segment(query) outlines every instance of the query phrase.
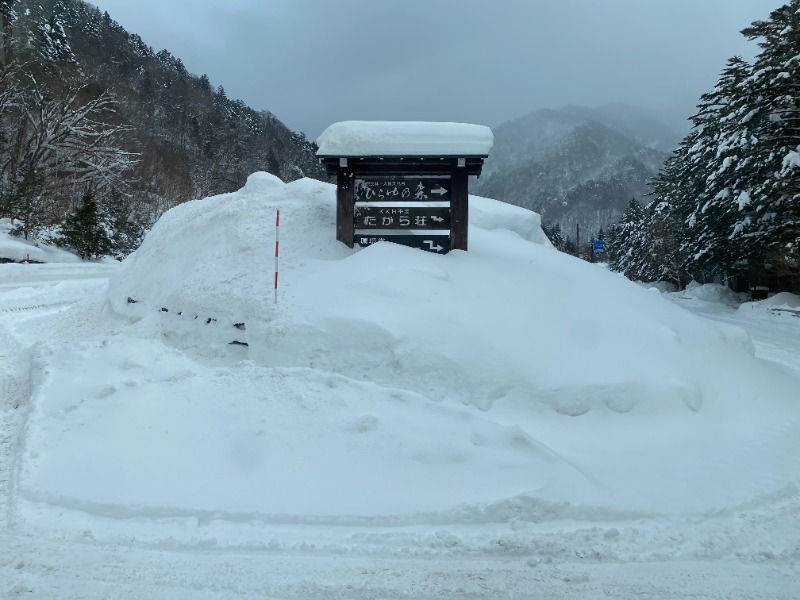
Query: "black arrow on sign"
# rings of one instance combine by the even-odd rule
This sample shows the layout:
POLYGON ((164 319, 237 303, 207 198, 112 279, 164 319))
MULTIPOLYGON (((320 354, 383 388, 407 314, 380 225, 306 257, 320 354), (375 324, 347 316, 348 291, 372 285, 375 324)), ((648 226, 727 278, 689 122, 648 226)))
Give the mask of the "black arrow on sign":
POLYGON ((424 240, 423 243, 428 244, 431 251, 435 251, 438 252, 444 249, 443 248, 443 247, 439 245, 438 244, 434 246, 434 241, 430 240, 424 240))

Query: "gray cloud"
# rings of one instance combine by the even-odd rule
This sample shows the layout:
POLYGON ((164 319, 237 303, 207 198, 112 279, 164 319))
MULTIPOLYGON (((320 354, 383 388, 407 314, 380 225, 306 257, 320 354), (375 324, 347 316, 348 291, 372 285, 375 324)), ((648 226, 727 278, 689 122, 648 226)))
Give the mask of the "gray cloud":
POLYGON ((568 103, 592 105, 618 101, 657 108, 690 103, 713 86, 728 57, 738 54, 750 58, 758 49, 737 32, 755 19, 766 18, 781 2, 773 0, 228 0, 224 3, 208 0, 94 0, 98 6, 157 50, 167 48, 195 74, 207 73, 215 85, 223 85, 230 97, 240 98, 255 108, 271 110, 291 128, 315 137, 330 123, 349 119, 443 120, 475 122, 492 126, 538 108, 556 108, 568 103))

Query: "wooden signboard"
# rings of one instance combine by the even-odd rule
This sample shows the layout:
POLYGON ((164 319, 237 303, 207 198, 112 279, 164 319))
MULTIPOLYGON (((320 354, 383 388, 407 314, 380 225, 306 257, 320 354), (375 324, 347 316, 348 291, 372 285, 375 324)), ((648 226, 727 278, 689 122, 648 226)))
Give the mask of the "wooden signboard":
POLYGON ((429 206, 394 206, 356 205, 354 212, 354 226, 356 230, 394 229, 407 230, 450 230, 451 224, 450 206, 433 207, 429 206))
POLYGON ((453 249, 468 250, 468 177, 480 175, 486 155, 455 156, 451 155, 328 156, 320 155, 320 161, 326 168, 328 175, 336 175, 337 187, 336 238, 351 247, 355 245, 367 246, 382 240, 390 241, 443 254, 453 249))
POLYGON ((451 243, 450 236, 446 234, 442 235, 424 235, 366 234, 357 234, 354 235, 353 243, 363 247, 382 241, 387 241, 411 247, 442 254, 449 252, 451 248, 451 243))

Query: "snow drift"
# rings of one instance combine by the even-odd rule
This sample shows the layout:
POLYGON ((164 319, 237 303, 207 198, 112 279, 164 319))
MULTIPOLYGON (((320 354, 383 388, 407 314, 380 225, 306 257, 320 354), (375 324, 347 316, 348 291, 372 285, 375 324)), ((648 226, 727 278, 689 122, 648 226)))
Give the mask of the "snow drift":
POLYGON ((121 515, 156 509, 165 514, 218 514, 234 520, 271 519, 278 515, 408 515, 445 520, 449 510, 482 512, 492 505, 499 519, 519 499, 551 503, 553 519, 583 504, 630 511, 704 510, 746 501, 799 480, 797 381, 754 358, 749 338, 740 329, 710 324, 620 276, 555 251, 545 240, 536 214, 488 199, 470 197, 470 250, 438 255, 386 243, 352 250, 334 240, 335 187, 306 179, 286 185, 257 173, 240 192, 186 203, 168 212, 110 281, 108 308, 132 323, 123 335, 87 342, 76 357, 70 348, 51 343, 37 354, 40 373, 20 487, 29 499, 74 507, 116 507, 121 515), (281 209, 281 286, 277 306, 272 294, 275 211, 281 209), (89 380, 79 375, 92 364, 103 374, 89 380), (87 438, 101 444, 102 454, 87 446, 87 438))

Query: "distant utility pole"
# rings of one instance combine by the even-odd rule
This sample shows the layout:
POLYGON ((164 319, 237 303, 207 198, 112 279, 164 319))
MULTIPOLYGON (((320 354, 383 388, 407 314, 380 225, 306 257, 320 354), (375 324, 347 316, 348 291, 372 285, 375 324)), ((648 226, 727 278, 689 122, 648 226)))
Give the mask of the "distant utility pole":
POLYGON ((580 225, 576 223, 576 256, 580 257, 580 225))

